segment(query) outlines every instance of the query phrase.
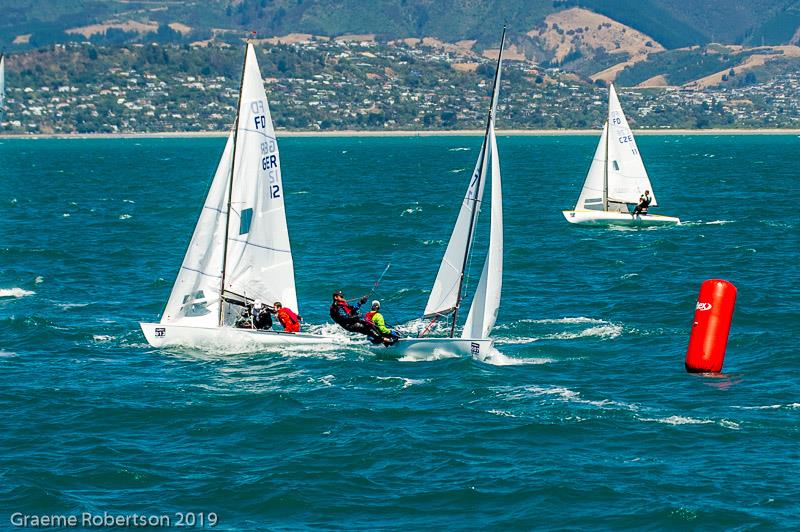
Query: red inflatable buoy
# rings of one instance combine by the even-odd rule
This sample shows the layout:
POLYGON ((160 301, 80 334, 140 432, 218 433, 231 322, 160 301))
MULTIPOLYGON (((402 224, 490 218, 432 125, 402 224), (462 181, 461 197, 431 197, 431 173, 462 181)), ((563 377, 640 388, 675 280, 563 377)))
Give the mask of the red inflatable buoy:
POLYGON ((686 371, 694 373, 707 372, 719 373, 722 369, 736 297, 737 288, 726 280, 712 279, 702 282, 696 306, 693 324, 685 362, 686 371))

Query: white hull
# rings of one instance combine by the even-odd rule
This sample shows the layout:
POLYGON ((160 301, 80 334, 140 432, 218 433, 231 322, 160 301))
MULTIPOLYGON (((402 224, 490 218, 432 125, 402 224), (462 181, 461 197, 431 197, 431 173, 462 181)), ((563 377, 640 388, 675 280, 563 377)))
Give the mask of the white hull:
POLYGON ((628 213, 614 212, 595 210, 576 210, 572 211, 561 211, 568 222, 575 224, 585 225, 608 226, 612 225, 621 226, 650 226, 680 224, 680 218, 653 214, 639 215, 633 215, 628 213))
POLYGON ((429 359, 433 358, 466 357, 470 356, 479 357, 486 357, 490 352, 493 345, 493 340, 488 338, 478 339, 448 338, 402 338, 393 346, 381 348, 386 355, 399 358, 405 357, 429 359))
POLYGON ((238 346, 249 349, 256 347, 307 345, 341 343, 341 338, 316 334, 302 333, 290 333, 275 331, 263 331, 226 327, 202 327, 155 323, 139 323, 149 344, 154 347, 180 346, 189 347, 196 346, 209 347, 218 346, 225 349, 238 346))

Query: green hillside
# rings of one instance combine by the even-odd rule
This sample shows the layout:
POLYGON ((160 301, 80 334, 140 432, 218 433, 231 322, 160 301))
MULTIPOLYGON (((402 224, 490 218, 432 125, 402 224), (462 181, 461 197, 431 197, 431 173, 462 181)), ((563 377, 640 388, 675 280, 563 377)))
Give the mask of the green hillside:
POLYGON ((553 11, 579 6, 593 10, 648 34, 669 48, 712 42, 755 44, 787 44, 800 26, 800 0, 374 0, 366 4, 363 0, 202 0, 17 0, 7 3, 0 18, 0 49, 20 49, 85 38, 66 34, 64 30, 96 23, 131 20, 161 24, 160 32, 147 35, 113 28, 104 35, 95 35, 92 40, 109 44, 151 40, 187 42, 211 37, 213 27, 246 32, 253 30, 264 36, 301 32, 330 36, 352 33, 374 33, 380 38, 417 37, 432 36, 451 42, 463 39, 477 39, 480 47, 495 45, 499 26, 508 21, 511 35, 525 33, 553 11), (166 25, 175 22, 188 26, 193 30, 185 35, 167 29, 166 25), (28 34, 30 41, 11 45, 15 38, 28 34))

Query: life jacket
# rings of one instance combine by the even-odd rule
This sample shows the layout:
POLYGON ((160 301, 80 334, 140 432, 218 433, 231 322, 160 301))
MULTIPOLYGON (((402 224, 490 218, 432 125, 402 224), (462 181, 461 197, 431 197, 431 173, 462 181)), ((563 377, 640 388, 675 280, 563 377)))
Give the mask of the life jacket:
POLYGON ((299 322, 299 317, 292 311, 284 307, 277 312, 277 316, 282 325, 285 327, 289 325, 298 324, 299 322))
POLYGON ((330 315, 333 320, 340 325, 344 323, 350 323, 358 317, 354 316, 354 312, 352 308, 344 301, 338 301, 333 303, 330 307, 330 315), (343 307, 349 319, 345 320, 344 321, 337 310, 338 307, 343 307))
POLYGON ((372 321, 373 316, 378 312, 376 311, 370 311, 365 315, 364 319, 369 322, 373 322, 372 321))

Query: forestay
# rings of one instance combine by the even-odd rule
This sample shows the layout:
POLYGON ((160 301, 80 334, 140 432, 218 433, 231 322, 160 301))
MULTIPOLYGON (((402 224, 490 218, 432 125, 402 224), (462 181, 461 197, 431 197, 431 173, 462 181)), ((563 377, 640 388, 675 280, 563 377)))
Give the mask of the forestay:
POLYGON ((228 139, 190 243, 168 301, 161 319, 162 323, 184 322, 189 324, 212 327, 218 325, 218 321, 225 228, 225 215, 234 141, 232 132, 228 139))
POLYGON ((498 152, 494 128, 494 119, 492 118, 489 131, 488 139, 490 147, 491 180, 491 215, 489 248, 482 272, 462 334, 462 338, 488 338, 496 320, 500 304, 503 270, 503 224, 502 191, 498 152))
POLYGON ((298 312, 293 265, 284 205, 284 190, 282 184, 279 152, 267 99, 253 46, 248 43, 238 113, 229 226, 225 275, 225 292, 250 299, 261 299, 268 303, 278 301, 298 312))
POLYGON ((609 91, 608 140, 608 198, 609 202, 636 204, 645 190, 650 190, 652 199, 650 206, 656 206, 657 202, 649 179, 631 129, 623 112, 614 87, 611 85, 609 91))

